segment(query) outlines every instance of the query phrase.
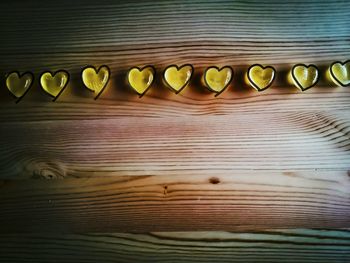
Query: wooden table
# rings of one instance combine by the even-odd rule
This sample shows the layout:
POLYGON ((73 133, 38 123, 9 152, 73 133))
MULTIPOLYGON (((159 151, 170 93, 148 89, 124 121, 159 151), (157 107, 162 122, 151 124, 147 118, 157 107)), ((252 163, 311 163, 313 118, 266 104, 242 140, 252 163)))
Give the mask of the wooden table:
POLYGON ((49 3, 41 1, 2 1, 0 5, 1 36, 0 143, 0 262, 328 262, 350 262, 350 88, 335 87, 324 75, 331 62, 350 59, 350 4, 346 1, 144 1, 58 1, 49 3), (131 66, 155 65, 158 74, 154 87, 141 99, 125 85, 125 74, 131 66), (205 90, 200 80, 205 67, 231 65, 235 72, 233 84, 218 97, 205 90), (177 96, 162 84, 161 72, 167 65, 191 63, 195 66, 194 80, 177 96), (111 68, 112 76, 107 88, 97 101, 80 80, 80 70, 87 65, 99 66, 103 63, 111 68), (288 70, 296 63, 316 64, 322 72, 320 84, 302 93, 287 82, 288 70), (69 85, 55 103, 40 89, 38 77, 43 70, 67 69, 72 76, 69 85), (260 94, 242 81, 247 68, 254 63, 275 66, 278 72, 273 86, 260 94), (12 70, 31 71, 35 74, 35 84, 23 100, 16 105, 5 86, 5 74, 12 70))

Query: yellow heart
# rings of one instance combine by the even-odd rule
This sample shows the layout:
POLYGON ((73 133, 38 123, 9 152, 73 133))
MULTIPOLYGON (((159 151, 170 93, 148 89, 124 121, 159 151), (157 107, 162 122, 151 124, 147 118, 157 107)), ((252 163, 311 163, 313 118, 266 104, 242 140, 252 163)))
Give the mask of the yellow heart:
POLYGON ((131 68, 128 73, 127 75, 127 79, 130 86, 141 96, 145 94, 146 92, 151 86, 154 81, 155 77, 155 71, 154 67, 150 66, 145 66, 145 67, 141 69, 137 67, 131 68))
POLYGON ((226 66, 220 69, 216 67, 210 67, 205 70, 204 76, 204 80, 206 85, 208 89, 216 93, 217 93, 217 95, 224 91, 226 88, 230 83, 233 77, 233 71, 231 67, 226 66))
POLYGON ((69 78, 69 73, 65 71, 61 70, 56 72, 52 74, 51 72, 45 72, 41 75, 40 82, 43 89, 45 91, 52 96, 56 98, 57 98, 66 86, 68 84, 69 78))
POLYGON ((291 75, 295 85, 297 87, 301 90, 304 91, 314 86, 318 81, 319 77, 319 73, 317 68, 315 65, 311 65, 307 66, 303 64, 298 64, 294 66, 293 66, 291 75))
POLYGON ((110 71, 108 67, 103 65, 97 71, 94 67, 90 66, 89 66, 83 69, 82 74, 82 80, 85 86, 90 90, 94 92, 99 93, 105 88, 109 80, 110 75, 110 71))
POLYGON ((179 93, 182 89, 186 87, 190 80, 193 72, 193 66, 189 64, 187 64, 180 67, 179 67, 175 65, 172 65, 166 68, 163 75, 165 82, 169 88, 176 92, 174 93, 179 93))
POLYGON ((263 67, 262 65, 256 64, 251 66, 248 70, 247 76, 249 81, 249 84, 258 91, 262 91, 270 87, 275 77, 275 70, 273 67, 269 66, 263 67))
POLYGON ((338 62, 333 63, 330 68, 331 77, 336 84, 345 87, 350 86, 350 60, 344 63, 338 62))
POLYGON ((33 82, 34 77, 32 73, 28 72, 24 73, 21 75, 17 72, 12 72, 7 76, 6 81, 6 85, 10 92, 17 98, 24 96, 31 86, 33 82))

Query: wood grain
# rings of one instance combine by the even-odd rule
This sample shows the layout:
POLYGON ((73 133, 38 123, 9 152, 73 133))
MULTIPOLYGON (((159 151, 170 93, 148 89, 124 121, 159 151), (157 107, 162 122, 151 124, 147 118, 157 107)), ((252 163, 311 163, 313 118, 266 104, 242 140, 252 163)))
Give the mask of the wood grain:
POLYGON ((109 64, 114 71, 136 65, 153 64, 158 67, 176 63, 192 63, 202 66, 210 64, 225 63, 232 65, 247 65, 258 62, 275 64, 303 62, 331 62, 335 60, 348 58, 350 49, 349 40, 350 30, 348 26, 350 8, 347 1, 289 1, 282 3, 278 1, 162 1, 61 1, 56 4, 41 0, 33 2, 21 2, 11 1, 2 1, 0 11, 0 22, 7 25, 1 28, 1 53, 2 61, 0 69, 6 71, 13 68, 41 71, 45 68, 64 68, 77 72, 86 64, 109 64))
MULTIPOLYGON (((144 117, 126 116, 97 120, 57 120, 10 122, 0 127, 0 140, 1 150, 4 154, 0 156, 0 178, 18 178, 45 177, 49 175, 53 177, 83 177, 117 175, 170 174, 175 171, 181 174, 189 171, 193 174, 202 174, 204 170, 217 171, 218 176, 224 173, 241 169, 288 170, 292 171, 313 169, 347 170, 350 166, 350 116, 347 111, 334 110, 326 112, 261 113, 257 114, 237 112, 220 115, 221 114, 176 117, 164 116, 160 111, 157 117, 144 117)), ((46 114, 41 113, 36 116, 40 118, 46 114)), ((225 105, 219 105, 224 112, 225 105)))
POLYGON ((344 171, 334 172, 266 172, 262 171, 222 172, 219 177, 216 170, 204 169, 201 174, 186 173, 182 175, 109 177, 54 180, 2 180, 0 196, 0 233, 77 232, 136 232, 214 230, 234 231, 238 230, 247 231, 274 228, 345 228, 349 227, 350 209, 350 182, 348 173, 344 171))
POLYGON ((299 229, 295 230, 267 230, 259 232, 246 233, 214 232, 158 232, 147 234, 100 233, 92 234, 59 234, 55 235, 45 234, 34 234, 0 235, 0 262, 43 262, 47 263, 52 262, 137 262, 242 262, 246 263, 267 262, 306 262, 345 263, 350 261, 350 235, 348 230, 331 231, 327 230, 312 230, 299 229))
POLYGON ((335 87, 326 77, 327 68, 333 61, 350 59, 350 6, 347 1, 207 1, 203 0, 185 1, 12 1, 0 1, 0 123, 0 262, 279 262, 350 262, 349 226, 350 222, 350 89, 335 87), (208 65, 231 65, 235 71, 233 84, 217 98, 203 87, 200 76, 208 65), (163 85, 160 74, 167 65, 191 63, 196 67, 193 82, 179 95, 173 94, 163 85), (156 83, 142 100, 125 85, 125 75, 128 67, 153 64, 157 71, 156 83), (83 87, 79 71, 88 64, 98 66, 106 63, 111 69, 111 79, 106 90, 97 101, 93 100, 94 95, 83 87), (321 81, 316 87, 301 93, 287 81, 288 71, 294 63, 314 63, 321 69, 321 81), (71 74, 71 82, 55 104, 39 87, 38 76, 43 70, 67 69, 71 74), (273 86, 261 94, 256 92, 242 81, 246 70, 253 63, 270 64, 277 68, 277 78, 273 86), (5 74, 13 70, 32 71, 36 77, 32 89, 17 106, 3 84, 5 74))

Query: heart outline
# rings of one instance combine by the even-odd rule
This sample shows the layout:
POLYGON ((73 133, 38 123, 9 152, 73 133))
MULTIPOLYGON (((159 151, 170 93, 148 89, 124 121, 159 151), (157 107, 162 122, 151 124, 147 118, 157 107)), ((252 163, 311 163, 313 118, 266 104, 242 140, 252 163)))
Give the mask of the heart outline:
POLYGON ((179 94, 190 82, 194 74, 194 68, 192 64, 184 64, 180 66, 173 64, 166 67, 163 72, 163 79, 165 82, 167 87, 170 88, 171 91, 175 92, 175 94, 179 94), (175 90, 168 82, 165 77, 165 74, 168 69, 172 67, 175 67, 178 72, 181 68, 185 67, 187 66, 191 67, 191 75, 189 79, 185 82, 183 86, 181 86, 179 90, 175 90))
POLYGON ((33 85, 35 77, 33 73, 29 71, 23 72, 21 75, 20 72, 15 70, 16 71, 12 71, 5 75, 5 78, 6 86, 10 93, 15 99, 16 97, 16 104, 20 102, 22 99, 28 92, 33 85), (17 74, 17 75, 19 79, 23 77, 24 75, 29 74, 31 77, 31 81, 28 88, 27 89, 23 94, 22 96, 18 97, 15 96, 10 90, 7 84, 7 78, 12 74, 17 74))
POLYGON ((348 63, 350 63, 350 60, 345 61, 344 63, 340 61, 336 61, 331 64, 329 70, 332 77, 338 85, 342 86, 343 87, 349 87, 350 85, 350 81, 349 84, 343 85, 341 81, 339 81, 337 77, 335 75, 332 68, 333 68, 334 65, 339 63, 340 64, 343 66, 348 63))
POLYGON ((83 79, 83 73, 86 69, 90 68, 94 70, 97 75, 101 68, 105 67, 107 69, 108 73, 108 78, 106 82, 102 88, 99 92, 95 97, 94 100, 97 100, 102 93, 105 89, 106 88, 111 77, 111 72, 110 68, 106 65, 101 65, 97 70, 94 66, 90 65, 86 65, 81 71, 81 79, 85 87, 90 91, 94 93, 94 91, 87 87, 84 82, 83 79))
POLYGON ((213 92, 216 93, 215 96, 216 97, 220 95, 220 94, 226 90, 226 89, 231 83, 233 79, 234 75, 234 71, 232 67, 230 66, 225 66, 220 68, 216 66, 209 66, 211 67, 207 67, 204 72, 204 81, 208 89, 213 92), (212 89, 208 83, 206 77, 207 71, 213 68, 215 69, 219 72, 226 68, 230 69, 231 71, 231 76, 229 81, 225 85, 222 90, 218 92, 212 89))
POLYGON ((292 77, 297 87, 303 92, 315 86, 318 82, 320 78, 319 70, 317 66, 313 64, 306 65, 301 63, 297 64, 296 64, 292 67, 291 72, 292 77), (315 68, 317 73, 317 77, 315 81, 311 86, 304 88, 303 87, 299 81, 297 79, 294 73, 294 69, 299 66, 301 66, 307 68, 307 69, 311 67, 315 68))
POLYGON ((254 64, 250 66, 247 71, 247 77, 250 83, 253 87, 253 88, 259 92, 261 92, 269 88, 273 83, 276 77, 276 69, 272 66, 264 66, 260 64, 254 64), (267 69, 272 69, 273 73, 272 79, 271 79, 269 84, 265 87, 261 89, 250 77, 250 75, 249 73, 252 68, 257 66, 264 70, 267 69))
POLYGON ((127 72, 126 77, 128 85, 139 95, 139 98, 142 98, 150 88, 151 88, 155 81, 156 77, 156 70, 154 66, 150 65, 147 65, 141 68, 137 66, 133 67, 130 68, 127 72), (141 73, 145 68, 151 68, 153 73, 153 78, 151 82, 147 88, 142 92, 144 93, 139 93, 131 84, 129 80, 129 74, 131 70, 136 69, 141 73))
POLYGON ((39 81, 42 89, 48 94, 52 97, 54 97, 52 101, 55 102, 57 99, 62 93, 68 85, 70 79, 70 75, 69 72, 63 69, 61 69, 53 72, 48 70, 43 72, 42 73, 39 78, 39 81), (62 72, 66 73, 67 79, 66 83, 65 84, 58 94, 55 96, 49 93, 42 87, 41 80, 44 74, 49 73, 53 78, 58 72, 62 72))

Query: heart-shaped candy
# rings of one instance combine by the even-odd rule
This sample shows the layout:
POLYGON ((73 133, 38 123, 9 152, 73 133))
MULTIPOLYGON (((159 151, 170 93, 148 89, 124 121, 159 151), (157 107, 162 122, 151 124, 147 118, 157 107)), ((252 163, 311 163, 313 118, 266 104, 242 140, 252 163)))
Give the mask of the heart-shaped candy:
POLYGON ((316 85, 319 79, 319 73, 318 68, 314 65, 307 65, 309 66, 302 64, 298 64, 294 65, 291 71, 291 75, 295 85, 298 88, 302 91, 304 91, 316 85))
POLYGON ((187 86, 192 76, 194 70, 192 65, 188 64, 186 64, 179 67, 176 65, 171 65, 169 66, 164 70, 163 77, 166 85, 177 94, 178 93, 187 86))
POLYGON ((350 60, 343 63, 341 62, 334 62, 330 67, 330 74, 334 82, 338 85, 345 87, 350 86, 350 60))
POLYGON ((259 64, 255 64, 255 65, 250 66, 247 73, 247 77, 250 85, 258 91, 262 91, 266 89, 271 86, 275 78, 275 72, 276 72, 274 68, 270 66, 263 67, 263 66, 259 64))
POLYGON ((132 88, 142 97, 146 92, 152 85, 155 79, 155 68, 152 66, 145 66, 145 67, 141 69, 137 67, 134 67, 129 70, 127 76, 127 80, 131 88, 132 88))
POLYGON ((30 72, 26 72, 22 74, 16 71, 9 73, 6 79, 6 85, 10 92, 17 98, 18 98, 17 102, 19 102, 19 100, 25 96, 25 95, 29 90, 33 83, 34 75, 30 72))
POLYGON ((63 91, 67 85, 69 80, 69 74, 67 71, 61 70, 54 73, 49 72, 45 72, 41 75, 40 79, 40 83, 44 91, 48 93, 50 95, 54 97, 53 101, 55 101, 58 97, 63 91))
POLYGON ((221 93, 227 88, 231 81, 233 77, 233 70, 230 66, 226 66, 220 69, 214 66, 207 68, 204 73, 204 80, 205 84, 209 90, 216 93, 215 97, 216 96, 217 96, 221 93))
POLYGON ((96 93, 97 93, 95 99, 99 98, 98 97, 102 92, 106 86, 109 80, 110 76, 110 71, 108 67, 104 65, 103 64, 97 71, 95 67, 89 66, 88 66, 82 70, 82 75, 81 75, 84 85, 90 90, 96 93))

